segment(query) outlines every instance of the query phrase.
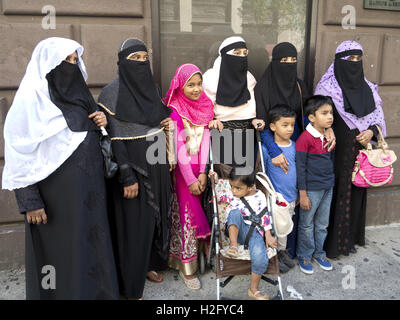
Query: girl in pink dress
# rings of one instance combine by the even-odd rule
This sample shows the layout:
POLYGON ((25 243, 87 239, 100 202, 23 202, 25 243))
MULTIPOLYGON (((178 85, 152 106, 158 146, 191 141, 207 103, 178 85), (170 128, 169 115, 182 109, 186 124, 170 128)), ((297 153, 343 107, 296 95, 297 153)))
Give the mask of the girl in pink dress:
POLYGON ((175 184, 173 208, 171 213, 172 217, 169 267, 178 270, 187 287, 191 289, 200 289, 200 282, 195 274, 198 268, 197 256, 201 239, 205 240, 210 234, 209 224, 201 205, 201 196, 205 189, 207 180, 206 167, 210 143, 210 133, 207 125, 214 118, 213 104, 203 91, 202 86, 202 74, 199 68, 191 64, 184 64, 178 68, 164 101, 174 112, 170 116, 175 123, 175 141, 177 160, 177 166, 174 172, 175 184))

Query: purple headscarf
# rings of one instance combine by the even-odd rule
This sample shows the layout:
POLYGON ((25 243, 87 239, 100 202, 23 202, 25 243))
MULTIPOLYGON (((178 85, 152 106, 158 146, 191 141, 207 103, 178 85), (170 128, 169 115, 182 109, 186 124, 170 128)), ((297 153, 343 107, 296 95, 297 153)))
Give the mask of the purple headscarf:
MULTIPOLYGON (((369 81, 365 78, 366 83, 368 84, 372 91, 375 102, 376 108, 373 112, 361 118, 359 118, 354 114, 346 112, 344 108, 344 102, 342 90, 334 74, 334 61, 323 76, 316 87, 314 95, 320 95, 331 96, 335 104, 336 109, 349 128, 351 130, 356 128, 361 132, 366 130, 371 126, 375 124, 379 125, 382 130, 383 135, 386 136, 386 124, 384 119, 384 115, 382 107, 382 100, 378 93, 378 86, 369 81)), ((339 45, 336 51, 336 54, 345 51, 357 49, 363 51, 362 47, 359 43, 352 41, 345 41, 339 45)), ((341 59, 346 59, 349 57, 344 57, 341 59)))

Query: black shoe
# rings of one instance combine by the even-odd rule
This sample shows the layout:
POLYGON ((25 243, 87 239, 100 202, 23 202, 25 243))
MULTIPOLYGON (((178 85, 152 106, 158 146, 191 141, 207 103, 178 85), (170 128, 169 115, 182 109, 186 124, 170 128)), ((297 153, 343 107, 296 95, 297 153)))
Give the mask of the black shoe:
POLYGON ((351 247, 353 248, 350 248, 349 252, 353 254, 357 253, 357 249, 355 247, 351 247))
POLYGON ((286 273, 290 270, 289 267, 280 260, 278 256, 279 267, 280 273, 286 273))
POLYGON ((291 269, 295 267, 295 263, 291 258, 286 250, 282 250, 278 252, 278 257, 279 261, 282 261, 287 267, 291 269))

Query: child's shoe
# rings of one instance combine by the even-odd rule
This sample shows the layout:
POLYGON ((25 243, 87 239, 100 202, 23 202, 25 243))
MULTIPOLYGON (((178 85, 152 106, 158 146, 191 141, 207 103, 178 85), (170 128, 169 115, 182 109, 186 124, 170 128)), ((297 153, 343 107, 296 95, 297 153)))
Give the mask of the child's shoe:
POLYGON ((314 258, 314 262, 315 260, 321 268, 326 271, 331 271, 333 268, 332 264, 325 258, 327 257, 322 257, 324 258, 314 258))
POLYGON ((283 262, 286 266, 290 268, 290 269, 295 267, 295 263, 294 262, 291 258, 286 250, 281 250, 280 252, 279 250, 278 256, 279 260, 283 262))
POLYGON ((257 291, 253 293, 251 289, 248 289, 248 296, 252 298, 252 299, 259 300, 269 300, 269 296, 259 291, 257 291))
POLYGON ((236 246, 232 246, 230 245, 228 249, 226 251, 226 255, 231 258, 237 258, 238 256, 238 247, 236 246))
POLYGON ((311 262, 307 260, 301 259, 303 258, 298 258, 298 263, 301 271, 307 274, 313 274, 313 268, 311 262))
POLYGON ((280 259, 278 255, 278 262, 280 274, 281 272, 282 274, 286 273, 290 270, 288 266, 281 260, 280 259))

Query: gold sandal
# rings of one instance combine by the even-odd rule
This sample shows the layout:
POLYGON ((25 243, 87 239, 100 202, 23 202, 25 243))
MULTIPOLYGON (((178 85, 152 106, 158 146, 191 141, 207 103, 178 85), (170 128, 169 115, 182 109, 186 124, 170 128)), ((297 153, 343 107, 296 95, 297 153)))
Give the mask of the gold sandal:
POLYGON ((180 276, 183 280, 186 286, 190 289, 195 290, 199 290, 201 288, 201 284, 199 279, 196 276, 194 279, 190 279, 190 280, 185 278, 185 277, 181 271, 179 271, 179 274, 180 276))

